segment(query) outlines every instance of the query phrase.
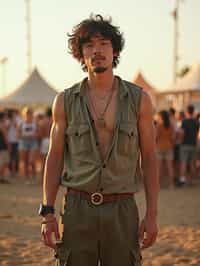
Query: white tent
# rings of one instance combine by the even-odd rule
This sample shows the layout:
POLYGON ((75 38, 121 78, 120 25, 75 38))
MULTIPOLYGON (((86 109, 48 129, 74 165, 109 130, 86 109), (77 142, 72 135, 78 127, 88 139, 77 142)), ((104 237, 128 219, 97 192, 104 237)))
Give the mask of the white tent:
POLYGON ((188 104, 192 103, 199 112, 200 110, 200 61, 193 65, 192 65, 191 69, 181 78, 178 79, 176 83, 170 86, 165 90, 161 92, 157 95, 158 103, 158 109, 168 106, 168 107, 172 106, 176 108, 178 110, 185 109, 188 104))
POLYGON ((20 106, 25 105, 51 105, 55 96, 56 96, 57 92, 57 91, 50 86, 41 75, 37 69, 38 68, 35 68, 30 75, 22 84, 22 85, 9 95, 2 98, 1 97, 0 104, 11 106, 10 105, 20 106))
POLYGON ((176 83, 177 84, 170 86, 172 87, 168 89, 170 90, 179 91, 186 91, 199 90, 200 92, 200 62, 198 62, 192 66, 190 70, 183 78, 179 78, 176 83))

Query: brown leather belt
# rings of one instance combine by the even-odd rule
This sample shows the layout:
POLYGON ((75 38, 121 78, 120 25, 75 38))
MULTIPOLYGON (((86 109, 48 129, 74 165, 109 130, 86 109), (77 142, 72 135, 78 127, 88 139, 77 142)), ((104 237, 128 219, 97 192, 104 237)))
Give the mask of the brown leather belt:
POLYGON ((84 198, 91 202, 94 205, 100 205, 100 204, 113 202, 121 199, 125 199, 128 198, 133 197, 134 193, 119 193, 107 194, 103 194, 100 192, 88 193, 90 192, 80 191, 72 188, 68 188, 67 193, 68 194, 75 195, 79 195, 84 198))

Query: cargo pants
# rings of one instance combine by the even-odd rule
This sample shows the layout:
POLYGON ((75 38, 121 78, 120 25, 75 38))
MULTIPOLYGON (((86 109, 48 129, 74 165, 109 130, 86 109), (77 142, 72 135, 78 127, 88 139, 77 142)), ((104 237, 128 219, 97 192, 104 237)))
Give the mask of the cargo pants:
POLYGON ((98 206, 93 205, 90 201, 78 195, 70 195, 65 196, 63 209, 61 213, 60 225, 61 235, 62 235, 61 242, 57 244, 57 248, 55 256, 57 266, 130 266, 141 266, 141 257, 138 238, 138 232, 139 220, 138 211, 134 197, 130 197, 125 199, 120 199, 110 203, 104 203, 98 206))

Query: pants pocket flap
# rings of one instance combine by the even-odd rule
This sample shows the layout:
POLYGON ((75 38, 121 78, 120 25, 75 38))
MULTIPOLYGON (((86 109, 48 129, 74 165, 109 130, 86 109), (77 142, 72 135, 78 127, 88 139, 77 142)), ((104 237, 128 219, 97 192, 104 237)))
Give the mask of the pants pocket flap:
POLYGON ((64 243, 59 243, 58 245, 57 243, 57 248, 55 254, 55 258, 59 260, 61 260, 59 261, 65 264, 61 264, 65 266, 66 264, 67 266, 67 262, 68 262, 71 251, 71 250, 65 248, 63 244, 64 243))

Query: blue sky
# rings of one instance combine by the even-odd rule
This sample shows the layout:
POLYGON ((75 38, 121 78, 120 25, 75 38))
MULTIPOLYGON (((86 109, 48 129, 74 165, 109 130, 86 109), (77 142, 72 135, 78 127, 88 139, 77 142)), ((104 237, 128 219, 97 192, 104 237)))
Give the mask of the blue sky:
MULTIPOLYGON (((174 8, 175 0, 133 0, 115 1, 103 0, 99 1, 91 0, 76 0, 72 1, 62 0, 31 0, 32 12, 32 52, 33 66, 37 66, 43 75, 50 84, 60 91, 81 79, 85 75, 78 64, 67 51, 67 32, 71 32, 72 27, 83 19, 88 17, 90 13, 99 13, 106 16, 112 16, 114 24, 118 25, 124 34, 126 42, 124 51, 122 52, 120 64, 115 71, 117 74, 128 80, 132 80, 136 74, 140 69, 149 82, 159 89, 163 89, 169 86, 172 81, 173 35, 173 20, 170 14, 174 8)), ((0 96, 15 89, 27 77, 26 40, 25 5, 25 0, 0 0, 0 59, 4 56, 8 56, 8 61, 6 65, 6 88, 3 88, 2 76, 3 72, 2 66, 0 66, 0 96)), ((185 65, 191 65, 200 59, 200 33, 199 29, 200 21, 200 0, 184 0, 180 7, 180 54, 179 69, 185 65)))

